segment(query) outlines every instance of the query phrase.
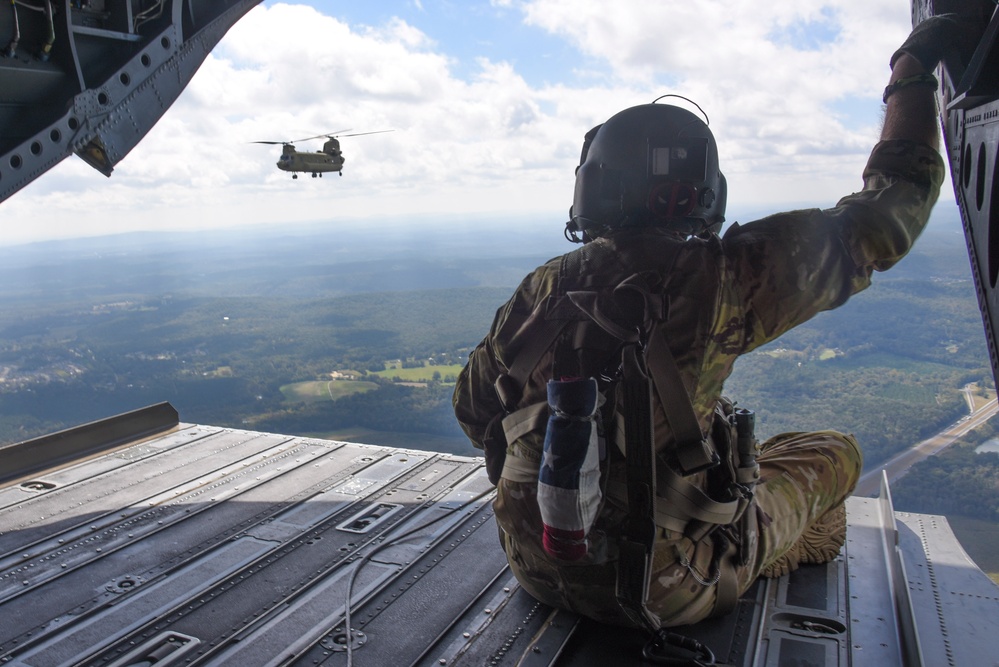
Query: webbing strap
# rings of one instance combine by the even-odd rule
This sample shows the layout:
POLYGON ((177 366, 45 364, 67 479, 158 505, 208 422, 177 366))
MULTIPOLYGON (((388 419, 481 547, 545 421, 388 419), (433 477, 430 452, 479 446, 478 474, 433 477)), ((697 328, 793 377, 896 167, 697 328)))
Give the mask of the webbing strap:
MULTIPOLYGON (((516 386, 521 390, 525 386, 530 375, 537 366, 542 356, 549 350, 563 328, 567 325, 570 320, 565 320, 544 318, 540 328, 525 340, 523 347, 519 350, 507 373, 514 381, 516 386)), ((544 317, 542 313, 536 312, 531 317, 539 316, 544 317)), ((545 309, 545 305, 541 305, 538 309, 545 309)))
POLYGON ((623 611, 636 625, 656 631, 661 625, 659 618, 648 609, 646 602, 651 576, 654 543, 657 531, 654 515, 656 495, 656 458, 653 444, 651 384, 638 359, 636 345, 626 345, 622 352, 622 378, 620 386, 624 403, 629 407, 625 418, 628 455, 626 459, 628 511, 619 539, 619 565, 617 569, 616 596, 623 611))
MULTIPOLYGON (((634 274, 615 287, 615 295, 627 293, 641 295, 644 305, 644 313, 631 313, 637 325, 645 326, 647 319, 653 322, 647 336, 645 359, 664 415, 674 436, 678 463, 684 475, 689 475, 711 467, 719 462, 718 456, 702 432, 690 397, 684 385, 676 362, 662 332, 662 324, 666 315, 664 304, 652 296, 640 275, 634 274)), ((565 296, 602 329, 622 342, 631 343, 639 339, 639 331, 619 324, 601 310, 597 301, 597 293, 592 291, 568 291, 565 296)))
POLYGON ((539 463, 530 461, 515 455, 508 453, 504 461, 501 477, 509 481, 521 483, 536 483, 538 479, 539 463))
POLYGON ((705 469, 717 463, 718 459, 708 441, 702 434, 691 399, 684 386, 675 360, 657 323, 650 332, 646 357, 650 372, 665 415, 676 442, 678 460, 683 472, 688 475, 705 469))
POLYGON ((530 319, 543 318, 543 324, 526 339, 523 346, 518 352, 506 375, 510 377, 521 391, 525 386, 531 374, 537 366, 542 356, 550 349, 561 332, 574 318, 570 316, 565 317, 561 316, 568 304, 564 296, 565 285, 577 282, 581 272, 582 262, 582 252, 593 249, 585 247, 567 254, 562 257, 559 273, 559 283, 554 294, 537 306, 530 319))
POLYGON ((639 338, 638 329, 631 329, 621 326, 605 315, 597 305, 597 293, 590 291, 570 291, 566 296, 576 307, 590 318, 605 331, 621 341, 628 343, 636 342, 639 338))
POLYGON ((715 587, 716 599, 710 616, 718 616, 726 614, 734 609, 738 601, 739 596, 738 579, 734 558, 735 553, 739 548, 727 540, 718 562, 718 580, 715 587))
POLYGON ((660 504, 670 515, 721 525, 728 525, 736 519, 739 507, 739 500, 724 502, 713 500, 699 488, 687 481, 664 465, 660 469, 665 485, 664 491, 657 501, 657 508, 660 504))
POLYGON ((533 431, 539 430, 546 425, 548 417, 548 405, 546 400, 518 410, 504 417, 501 421, 502 427, 505 434, 507 443, 512 443, 517 439, 533 431))
MULTIPOLYGON (((743 500, 722 502, 713 500, 699 488, 670 470, 660 467, 659 494, 655 501, 655 520, 657 525, 666 529, 682 533, 686 531, 687 525, 691 520, 716 525, 729 525, 738 519, 742 511, 743 500)), ((627 491, 625 483, 614 481, 608 483, 608 492, 620 497, 626 495, 627 491)))

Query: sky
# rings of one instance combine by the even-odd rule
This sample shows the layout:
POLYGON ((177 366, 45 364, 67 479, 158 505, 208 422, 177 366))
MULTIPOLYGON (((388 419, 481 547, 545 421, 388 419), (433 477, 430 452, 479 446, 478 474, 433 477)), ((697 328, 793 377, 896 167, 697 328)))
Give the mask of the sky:
MULTIPOLYGON (((767 6, 736 0, 616 0, 380 0, 376 2, 266 0, 241 19, 214 49, 182 95, 143 140, 116 167, 110 180, 73 156, 0 205, 0 244, 141 230, 179 230, 353 220, 402 224, 439 217, 458 224, 481 217, 540 221, 559 229, 567 218, 583 133, 622 109, 674 93, 693 100, 709 119, 729 186, 728 220, 800 206, 827 206, 861 187, 861 171, 880 130, 881 95, 889 75, 888 58, 910 31, 909 0, 772 0, 767 6), (347 160, 342 175, 296 179, 275 167, 281 147, 252 142, 295 140, 320 134, 373 132, 393 131, 340 139, 347 160)), ((319 150, 322 141, 296 143, 299 150, 319 150)), ((954 201, 945 186, 941 201, 954 201)))

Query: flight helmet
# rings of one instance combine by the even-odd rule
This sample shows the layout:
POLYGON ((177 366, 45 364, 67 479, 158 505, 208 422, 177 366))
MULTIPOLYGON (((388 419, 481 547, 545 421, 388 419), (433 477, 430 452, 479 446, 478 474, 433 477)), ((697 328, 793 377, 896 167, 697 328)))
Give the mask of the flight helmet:
POLYGON ((693 113, 676 106, 652 103, 624 109, 586 134, 575 183, 574 199, 566 229, 566 237, 577 242, 591 240, 614 228, 636 226, 661 226, 688 236, 719 232, 724 219, 727 189, 724 176, 719 169, 717 145, 708 125, 693 113))

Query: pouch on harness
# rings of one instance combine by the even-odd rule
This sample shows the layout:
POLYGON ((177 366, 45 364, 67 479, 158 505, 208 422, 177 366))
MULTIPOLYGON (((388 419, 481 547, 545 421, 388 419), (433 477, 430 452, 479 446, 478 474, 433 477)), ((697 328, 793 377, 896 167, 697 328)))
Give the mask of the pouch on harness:
MULTIPOLYGON (((544 549, 553 557, 568 561, 586 554, 586 539, 608 481, 597 484, 591 468, 594 460, 604 460, 601 444, 607 435, 624 456, 626 474, 625 489, 614 489, 627 499, 628 514, 618 537, 619 558, 617 596, 622 609, 635 624, 658 629, 658 619, 646 606, 653 551, 659 527, 699 541, 710 535, 715 545, 714 576, 703 585, 718 585, 715 614, 729 611, 738 598, 734 567, 747 556, 741 546, 715 529, 733 525, 747 517, 758 472, 750 412, 736 411, 729 401, 720 400, 710 432, 703 434, 661 329, 667 314, 663 297, 652 294, 637 274, 619 284, 611 294, 571 289, 548 297, 517 336, 523 337, 509 371, 496 380, 496 391, 508 414, 501 417, 503 445, 545 428, 545 444, 540 463, 517 455, 515 447, 502 463, 502 476, 515 481, 538 483, 538 503, 545 526, 544 549), (516 409, 528 379, 548 350, 555 352, 548 400, 516 409), (653 433, 654 401, 658 402, 676 442, 667 459, 657 454, 653 433), (713 480, 723 480, 724 498, 718 501, 685 477, 710 468, 713 480), (736 434, 737 420, 743 428, 736 434)), ((491 480, 497 482, 500 474, 494 446, 491 480)), ((571 278, 559 284, 575 285, 571 278)))

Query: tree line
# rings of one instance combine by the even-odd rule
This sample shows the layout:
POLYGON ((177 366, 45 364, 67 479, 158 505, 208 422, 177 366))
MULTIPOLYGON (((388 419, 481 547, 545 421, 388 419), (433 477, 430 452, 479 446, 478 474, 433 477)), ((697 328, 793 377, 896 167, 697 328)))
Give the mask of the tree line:
POLYGON ((999 437, 999 426, 991 420, 963 438, 961 442, 939 454, 913 465, 907 473, 892 485, 892 496, 895 509, 919 513, 966 516, 994 522, 999 521, 999 452, 976 452, 976 447, 983 442, 999 437))
MULTIPOLYGON (((450 389, 445 381, 423 388, 381 383, 379 390, 314 405, 289 403, 279 388, 291 382, 328 379, 332 370, 380 370, 388 360, 436 359, 441 364, 462 361, 487 330, 497 307, 509 296, 508 288, 470 288, 356 295, 326 299, 158 297, 134 298, 125 307, 98 311, 77 306, 0 314, 0 366, 9 365, 15 374, 29 371, 32 364, 50 369, 75 363, 86 370, 8 392, 0 382, 0 440, 12 442, 165 400, 175 404, 184 420, 230 427, 316 434, 353 424, 401 432, 461 435, 451 413, 450 389)), ((871 464, 925 437, 962 414, 959 386, 990 374, 974 292, 960 282, 925 285, 915 280, 875 283, 845 308, 821 315, 771 345, 739 360, 726 392, 743 406, 756 410, 761 436, 794 430, 834 428, 857 434, 871 464)))

